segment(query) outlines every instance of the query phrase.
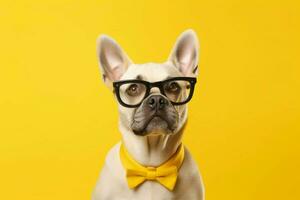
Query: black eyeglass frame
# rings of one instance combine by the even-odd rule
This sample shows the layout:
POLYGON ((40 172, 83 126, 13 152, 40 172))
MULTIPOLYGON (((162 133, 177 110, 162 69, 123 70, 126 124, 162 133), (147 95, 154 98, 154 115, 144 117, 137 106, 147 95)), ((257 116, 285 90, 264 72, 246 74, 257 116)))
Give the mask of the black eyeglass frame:
POLYGON ((115 81, 114 80, 113 85, 117 99, 121 105, 125 107, 134 108, 140 106, 145 98, 148 97, 152 88, 155 87, 159 88, 161 94, 165 95, 166 97, 163 87, 165 84, 171 81, 175 81, 177 80, 184 81, 188 81, 190 84, 190 92, 188 97, 185 101, 181 102, 174 102, 170 100, 170 102, 174 105, 181 105, 185 104, 190 101, 193 95, 194 90, 197 79, 193 77, 174 77, 161 81, 153 82, 143 81, 145 80, 131 79, 127 80, 115 81), (126 104, 126 103, 122 101, 120 94, 120 88, 123 84, 127 84, 130 83, 140 83, 146 86, 146 90, 145 94, 140 103, 133 105, 126 104))

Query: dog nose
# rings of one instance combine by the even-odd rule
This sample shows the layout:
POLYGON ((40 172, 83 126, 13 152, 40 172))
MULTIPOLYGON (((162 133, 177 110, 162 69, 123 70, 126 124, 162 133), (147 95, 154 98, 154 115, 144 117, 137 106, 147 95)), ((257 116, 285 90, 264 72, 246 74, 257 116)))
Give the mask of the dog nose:
POLYGON ((166 104, 167 106, 168 102, 163 96, 159 95, 153 95, 149 97, 148 102, 147 102, 149 107, 152 109, 163 109, 166 104))

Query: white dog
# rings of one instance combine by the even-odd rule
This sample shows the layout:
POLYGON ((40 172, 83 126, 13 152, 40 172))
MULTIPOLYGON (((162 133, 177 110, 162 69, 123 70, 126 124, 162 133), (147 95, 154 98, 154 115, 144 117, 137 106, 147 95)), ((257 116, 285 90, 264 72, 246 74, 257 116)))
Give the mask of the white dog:
POLYGON ((187 102, 191 99, 198 72, 198 54, 199 48, 197 36, 193 30, 187 30, 180 35, 175 44, 168 60, 164 63, 134 64, 116 42, 108 36, 100 35, 97 41, 97 54, 104 82, 113 92, 119 103, 119 129, 122 135, 122 141, 114 146, 109 152, 92 197, 95 200, 196 200, 204 200, 204 189, 199 171, 188 150, 183 145, 181 141, 187 119, 187 102))

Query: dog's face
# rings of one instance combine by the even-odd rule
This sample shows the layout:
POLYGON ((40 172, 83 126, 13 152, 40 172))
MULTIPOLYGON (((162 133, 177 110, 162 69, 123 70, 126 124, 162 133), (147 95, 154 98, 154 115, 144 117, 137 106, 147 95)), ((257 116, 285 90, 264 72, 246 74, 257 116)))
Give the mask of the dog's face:
POLYGON ((197 64, 198 62, 198 40, 195 32, 191 30, 187 30, 180 35, 175 44, 168 60, 164 63, 160 63, 134 64, 116 42, 107 36, 100 36, 97 41, 97 51, 103 79, 106 85, 111 88, 121 104, 119 103, 120 125, 137 135, 143 136, 153 134, 173 134, 178 132, 184 124, 187 118, 187 108, 186 104, 176 105, 176 102, 182 102, 189 97, 189 93, 193 85, 184 79, 184 77, 196 77, 198 72, 197 64), (125 83, 112 87, 113 82, 123 82, 125 83), (183 77, 182 79, 171 79, 175 77, 183 77), (150 88, 148 83, 154 83, 150 88))

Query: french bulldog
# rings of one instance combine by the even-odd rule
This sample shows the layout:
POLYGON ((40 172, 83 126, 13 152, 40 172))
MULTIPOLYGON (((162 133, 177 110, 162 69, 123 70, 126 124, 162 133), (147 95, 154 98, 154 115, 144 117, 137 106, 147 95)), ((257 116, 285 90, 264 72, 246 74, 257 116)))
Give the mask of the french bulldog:
POLYGON ((197 35, 193 30, 190 29, 183 32, 177 39, 167 61, 163 63, 134 64, 131 60, 114 39, 104 35, 100 35, 97 40, 97 55, 99 62, 100 69, 104 83, 111 89, 118 103, 119 119, 119 130, 122 136, 122 141, 117 144, 109 151, 92 196, 92 200, 204 200, 204 187, 201 175, 196 164, 187 148, 184 146, 184 159, 178 171, 177 180, 173 190, 169 190, 157 181, 153 180, 147 180, 135 188, 129 188, 126 178, 126 171, 120 160, 120 149, 123 144, 131 158, 144 167, 157 167, 168 161, 176 152, 182 143, 182 138, 187 120, 187 103, 191 98, 198 71, 199 45, 197 35))

